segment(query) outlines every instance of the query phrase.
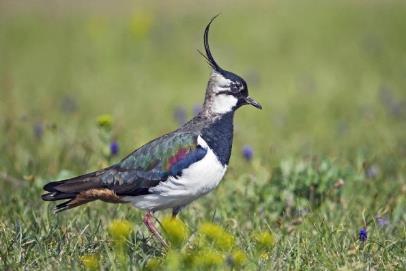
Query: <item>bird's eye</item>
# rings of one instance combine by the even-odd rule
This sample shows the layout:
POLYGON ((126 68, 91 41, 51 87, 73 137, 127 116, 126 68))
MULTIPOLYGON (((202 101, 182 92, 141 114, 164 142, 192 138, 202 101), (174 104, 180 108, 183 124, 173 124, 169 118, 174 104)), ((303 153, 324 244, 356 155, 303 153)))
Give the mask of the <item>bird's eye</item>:
POLYGON ((238 84, 232 83, 230 87, 231 91, 236 93, 240 91, 240 85, 238 84))

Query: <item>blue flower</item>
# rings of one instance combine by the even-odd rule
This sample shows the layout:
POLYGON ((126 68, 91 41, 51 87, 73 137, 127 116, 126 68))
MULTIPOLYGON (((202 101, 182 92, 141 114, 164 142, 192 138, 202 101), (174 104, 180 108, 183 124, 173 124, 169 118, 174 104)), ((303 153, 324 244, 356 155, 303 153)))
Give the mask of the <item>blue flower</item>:
POLYGON ((119 146, 118 142, 114 140, 113 140, 110 145, 110 150, 111 156, 114 156, 118 154, 120 149, 119 146))
POLYGON ((380 173, 380 168, 376 165, 372 164, 374 165, 365 165, 364 168, 365 166, 364 173, 365 171, 365 176, 370 179, 376 178, 380 173))
POLYGON ((245 160, 249 161, 252 160, 252 159, 254 152, 252 147, 248 145, 245 145, 242 150, 242 154, 245 160))
POLYGON ((389 220, 383 217, 378 217, 380 216, 376 217, 376 220, 379 226, 383 228, 389 225, 390 224, 389 220))
POLYGON ((362 243, 363 242, 367 241, 368 236, 366 227, 362 227, 359 231, 359 239, 362 243))
POLYGON ((187 121, 187 117, 186 110, 182 107, 177 107, 176 109, 175 107, 174 116, 175 120, 177 121, 179 125, 183 125, 187 121))
POLYGON ((43 135, 44 131, 44 127, 43 123, 39 122, 38 122, 33 125, 33 131, 34 135, 37 139, 41 139, 43 135))

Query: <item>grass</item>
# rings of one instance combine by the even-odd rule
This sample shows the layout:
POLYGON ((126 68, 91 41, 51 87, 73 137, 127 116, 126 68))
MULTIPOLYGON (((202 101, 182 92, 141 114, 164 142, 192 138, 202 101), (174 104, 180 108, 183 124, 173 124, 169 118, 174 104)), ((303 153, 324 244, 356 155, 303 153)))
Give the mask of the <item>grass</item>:
MULTIPOLYGON (((95 6, 36 4, 25 6, 0 3, 0 180, 2 185, 0 216, 0 269, 5 270, 121 269, 138 270, 156 264, 172 270, 189 267, 194 269, 295 270, 401 270, 406 268, 405 250, 406 228, 405 140, 406 122, 406 38, 403 33, 406 26, 406 5, 400 1, 334 1, 327 3, 316 1, 260 1, 253 3, 219 1, 216 5, 184 3, 155 4, 128 2, 113 6, 103 2, 95 6), (139 145, 178 126, 174 111, 185 112, 191 118, 194 106, 201 103, 209 69, 194 49, 202 47, 202 31, 209 18, 220 11, 224 13, 212 26, 211 45, 219 64, 243 76, 248 82, 250 94, 264 105, 262 112, 243 107, 236 115, 233 152, 227 176, 215 191, 184 209, 179 216, 187 229, 186 238, 167 253, 150 237, 142 223, 142 212, 127 205, 111 205, 99 202, 56 215, 52 213, 53 205, 41 201, 42 186, 47 182, 91 171, 117 161, 139 145), (200 229, 206 223, 219 225, 223 236, 232 235, 233 247, 225 251, 219 248, 200 229), (126 243, 118 248, 110 229, 116 219, 126 219, 134 228, 126 233, 126 243), (112 130, 100 128, 96 120, 104 113, 112 117, 112 130), (113 139, 121 146, 119 155, 111 157, 108 146, 113 139), (257 237, 269 232, 275 243, 262 246, 257 237), (245 145, 252 147, 254 154, 250 161, 243 159, 242 150, 245 145), (367 228, 368 238, 364 242, 359 240, 359 229, 367 228), (232 261, 245 258, 242 265, 233 267, 232 261)), ((162 212, 156 216, 163 221, 169 213, 162 212)))

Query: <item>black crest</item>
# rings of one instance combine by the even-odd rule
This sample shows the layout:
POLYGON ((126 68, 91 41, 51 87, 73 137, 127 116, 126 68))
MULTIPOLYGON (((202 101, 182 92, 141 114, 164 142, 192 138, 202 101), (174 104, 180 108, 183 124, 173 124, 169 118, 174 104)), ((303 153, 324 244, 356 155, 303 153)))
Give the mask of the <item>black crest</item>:
POLYGON ((202 52, 198 50, 198 51, 207 61, 210 66, 215 70, 219 72, 222 72, 223 70, 217 63, 212 55, 209 45, 208 37, 209 33, 210 27, 212 23, 220 14, 218 14, 212 18, 206 27, 204 33, 204 46, 206 54, 206 55, 202 53, 202 52))

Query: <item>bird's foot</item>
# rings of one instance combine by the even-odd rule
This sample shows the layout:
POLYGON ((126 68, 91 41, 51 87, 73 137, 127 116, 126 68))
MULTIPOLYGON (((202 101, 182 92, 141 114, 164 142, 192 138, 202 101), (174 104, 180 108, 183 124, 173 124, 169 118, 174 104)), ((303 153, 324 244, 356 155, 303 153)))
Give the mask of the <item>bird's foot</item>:
POLYGON ((151 234, 156 237, 165 248, 167 248, 169 247, 165 240, 159 232, 157 228, 155 226, 153 221, 154 217, 151 211, 148 211, 145 215, 143 220, 145 225, 146 225, 151 234))

